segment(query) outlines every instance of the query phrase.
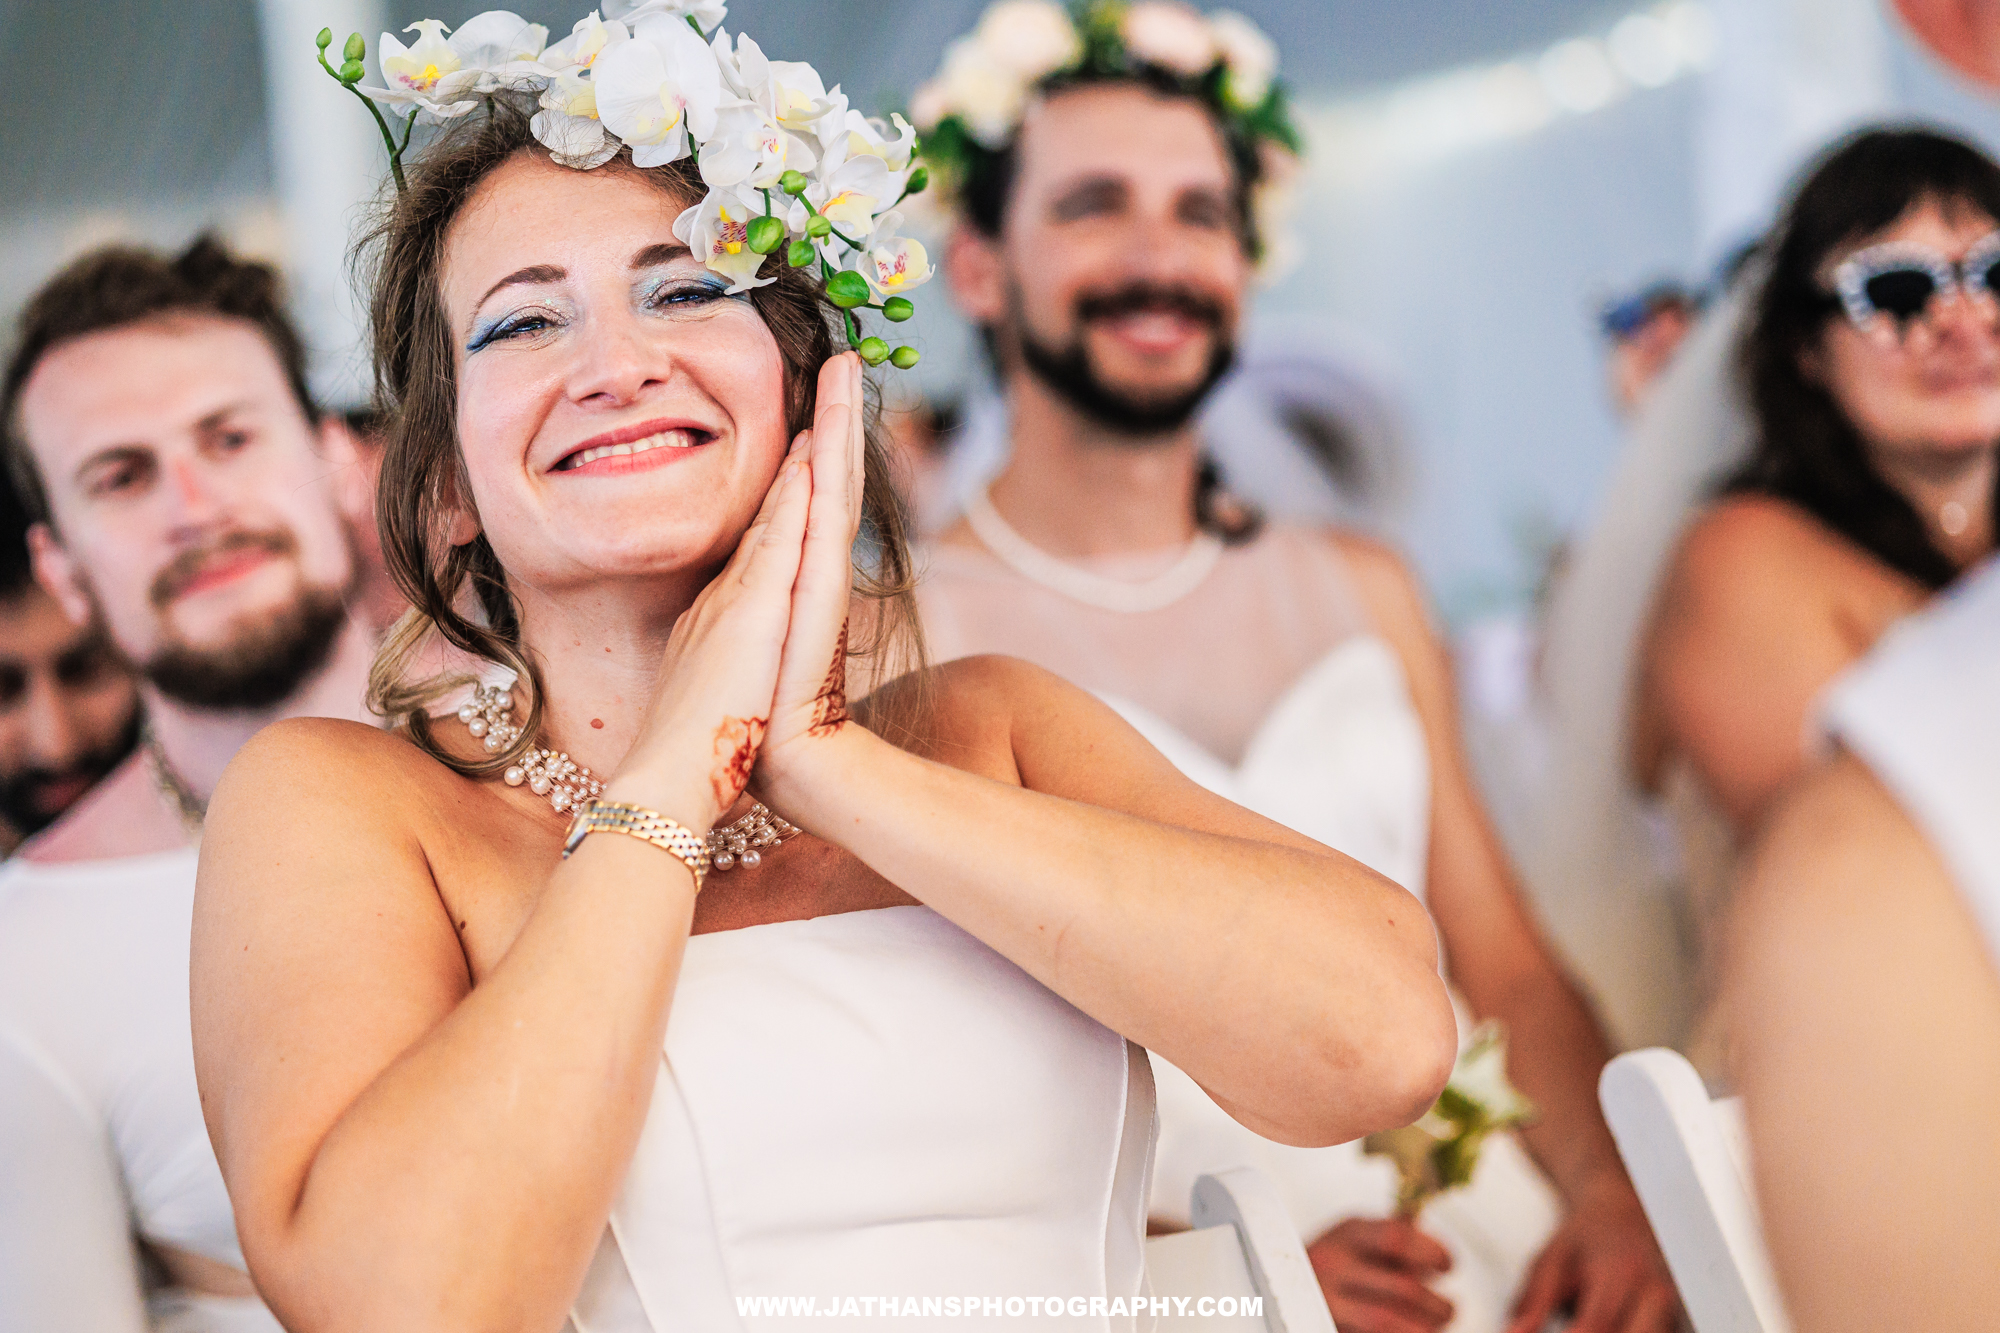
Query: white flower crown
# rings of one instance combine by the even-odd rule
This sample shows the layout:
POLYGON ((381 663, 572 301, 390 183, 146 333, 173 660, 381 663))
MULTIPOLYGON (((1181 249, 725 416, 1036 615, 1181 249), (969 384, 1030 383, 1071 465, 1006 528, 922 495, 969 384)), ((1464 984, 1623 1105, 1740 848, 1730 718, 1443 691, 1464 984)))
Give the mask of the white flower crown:
POLYGON ((655 167, 693 156, 708 194, 674 222, 674 233, 737 294, 777 280, 760 272, 771 255, 795 269, 817 264, 828 301, 840 308, 849 343, 871 365, 915 366, 919 352, 862 335, 856 311, 871 308, 896 323, 915 313, 906 294, 933 273, 922 244, 900 235, 902 199, 924 190, 930 173, 915 156, 916 132, 898 115, 889 126, 851 109, 838 86, 829 91, 810 64, 770 60, 750 37, 725 32, 726 5, 715 0, 626 0, 609 20, 594 10, 552 45, 546 28, 507 11, 486 11, 452 30, 435 18, 412 23, 413 44, 384 32, 376 54, 383 87, 366 87, 365 43, 358 33, 348 38, 338 69, 325 60, 332 30, 319 33, 320 64, 365 101, 382 131, 397 186, 403 188, 402 160, 417 121, 442 122, 466 115, 487 99, 533 100, 532 132, 559 164, 578 169, 599 167, 628 147, 635 166, 655 167), (400 137, 392 133, 380 107, 406 119, 400 137))
POLYGON ((951 43, 937 76, 918 89, 911 102, 911 116, 926 133, 949 117, 958 117, 981 146, 998 150, 1012 138, 1037 83, 1071 69, 1153 67, 1190 81, 1213 76, 1219 109, 1236 118, 1252 118, 1269 104, 1276 89, 1277 48, 1251 19, 1227 9, 1205 15, 1178 0, 1083 0, 1072 13, 1056 0, 994 0, 971 33, 951 43))

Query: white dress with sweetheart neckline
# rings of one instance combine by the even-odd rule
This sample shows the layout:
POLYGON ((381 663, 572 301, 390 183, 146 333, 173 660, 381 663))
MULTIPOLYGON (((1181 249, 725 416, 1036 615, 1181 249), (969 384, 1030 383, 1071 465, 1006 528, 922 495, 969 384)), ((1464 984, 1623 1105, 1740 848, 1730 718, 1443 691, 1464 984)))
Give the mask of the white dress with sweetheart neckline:
MULTIPOLYGON (((927 907, 904 905, 695 936, 688 942, 650 1110, 608 1230, 571 1318, 577 1333, 724 1333, 800 1326, 798 1317, 755 1313, 756 1298, 816 1298, 821 1309, 850 1297, 1137 1296, 1142 1286, 1147 1180, 1154 1126, 1153 1085, 1144 1055, 927 907)), ((1134 1320, 1106 1315, 1059 1321, 1064 1328, 1131 1330, 1134 1320)), ((813 1318, 811 1328, 876 1328, 857 1306, 852 1317, 813 1318)), ((949 1319, 951 1328, 1013 1327, 1005 1317, 949 1319)))
MULTIPOLYGON (((977 653, 1003 653, 1043 665, 1100 696, 1185 774, 1214 792, 1365 863, 1423 899, 1430 833, 1431 775, 1426 736, 1397 653, 1370 625, 1334 548, 1318 533, 1277 524, 1253 542, 1226 551, 1210 580, 1179 604, 1137 615, 1083 607, 1027 580, 984 552, 956 546, 933 550, 920 596, 926 630, 939 661, 977 653), (1169 716, 1193 719, 1200 739, 1169 716)), ((1185 1223, 1194 1178, 1239 1164, 1257 1166, 1278 1185, 1303 1239, 1312 1241, 1344 1217, 1381 1217, 1394 1209, 1394 1168, 1351 1144, 1304 1150, 1266 1140, 1232 1120, 1183 1072, 1154 1055, 1160 1126, 1151 1193, 1153 1215, 1185 1223)), ((1513 1136, 1490 1139, 1473 1184, 1432 1204, 1422 1223, 1453 1251, 1455 1268, 1436 1285, 1458 1308, 1449 1333, 1498 1333, 1517 1283, 1559 1220, 1557 1198, 1513 1136)))

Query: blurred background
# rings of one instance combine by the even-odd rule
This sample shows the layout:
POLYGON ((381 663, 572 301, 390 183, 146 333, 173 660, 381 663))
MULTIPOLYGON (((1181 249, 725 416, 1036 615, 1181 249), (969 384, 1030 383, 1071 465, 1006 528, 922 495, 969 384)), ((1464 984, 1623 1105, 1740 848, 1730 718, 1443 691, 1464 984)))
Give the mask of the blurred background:
MULTIPOLYGON (((1334 399, 1350 463, 1339 507, 1410 554, 1458 642, 1474 735, 1503 825, 1535 764, 1530 698, 1535 598, 1564 543, 1583 524, 1616 456, 1631 389, 1613 335, 1642 328, 1657 296, 1694 303, 1766 224, 1793 171, 1828 138, 1863 120, 1910 118, 1942 123, 2000 149, 2000 114, 1917 43, 1884 0, 1685 0, 1639 5, 1599 0, 1234 0, 1277 39, 1309 145, 1293 199, 1293 241, 1276 256, 1249 337, 1251 352, 1307 353, 1303 372, 1334 399)), ((367 391, 344 250, 385 162, 373 122, 317 68, 311 39, 321 26, 368 36, 371 80, 377 35, 423 16, 458 21, 480 6, 370 0, 103 0, 83 11, 48 0, 0 3, 0 113, 7 127, 0 176, 0 315, 7 316, 60 261, 111 238, 177 244, 205 227, 284 265, 317 355, 316 385, 335 406, 361 406, 367 391)), ((756 32, 773 56, 806 56, 866 108, 897 108, 983 8, 982 0, 732 0, 730 27, 756 32)), ((992 411, 983 366, 941 283, 922 293, 916 390, 943 426, 942 453, 992 411)), ((579 13, 543 0, 521 0, 517 10, 560 36, 579 13)), ((968 476, 987 464, 973 456, 954 465, 968 476)))

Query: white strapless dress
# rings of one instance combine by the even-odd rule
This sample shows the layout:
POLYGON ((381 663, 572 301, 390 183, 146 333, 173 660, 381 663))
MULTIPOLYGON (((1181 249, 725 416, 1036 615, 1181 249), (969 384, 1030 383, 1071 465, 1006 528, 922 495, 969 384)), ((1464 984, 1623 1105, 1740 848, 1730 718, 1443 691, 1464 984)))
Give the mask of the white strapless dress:
MULTIPOLYGON (((1425 732, 1410 699, 1401 663, 1390 646, 1371 632, 1347 637, 1295 680, 1256 728, 1240 763, 1231 766, 1149 711, 1119 698, 1106 700, 1184 773, 1212 791, 1357 859, 1423 897, 1428 850, 1431 777, 1425 732)), ((1236 1165, 1256 1165, 1279 1186, 1301 1235, 1309 1242, 1346 1217, 1386 1215, 1394 1209, 1395 1174, 1387 1160, 1365 1156, 1354 1143, 1319 1149, 1294 1148, 1265 1139, 1230 1119, 1188 1075, 1154 1055, 1160 1123, 1150 1205, 1155 1215, 1185 1223, 1194 1178, 1236 1165)), ((1519 1280, 1558 1222, 1560 1204, 1511 1134, 1490 1139, 1472 1184, 1430 1205, 1421 1223, 1453 1251, 1455 1268, 1435 1285, 1458 1309, 1450 1333, 1498 1333, 1519 1280)))
MULTIPOLYGON (((1144 1054, 928 908, 908 905, 695 936, 688 944, 651 1107, 619 1201, 571 1320, 578 1333, 720 1333, 800 1326, 797 1317, 755 1313, 754 1298, 815 1298, 821 1311, 850 1297, 1134 1296, 1141 1292, 1148 1170, 1155 1126, 1153 1086, 1144 1054)), ((812 1319, 814 1329, 879 1327, 857 1310, 849 1317, 812 1319)), ((1064 1327, 1131 1330, 1132 1319, 1066 1319, 1064 1327)), ((1016 1325, 1004 1319, 951 1318, 952 1329, 1016 1325)))

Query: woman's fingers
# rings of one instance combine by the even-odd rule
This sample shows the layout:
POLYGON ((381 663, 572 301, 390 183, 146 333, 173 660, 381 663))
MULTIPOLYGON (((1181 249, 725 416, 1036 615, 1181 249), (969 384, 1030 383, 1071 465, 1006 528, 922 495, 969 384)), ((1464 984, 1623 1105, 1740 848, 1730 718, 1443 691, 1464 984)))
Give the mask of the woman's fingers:
POLYGON ((811 502, 811 483, 808 459, 810 433, 802 432, 784 461, 756 517, 731 560, 730 571, 741 586, 768 588, 789 594, 798 574, 811 502))

